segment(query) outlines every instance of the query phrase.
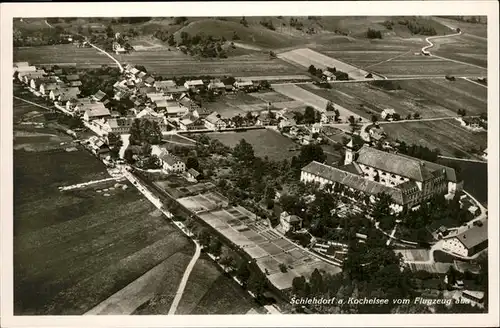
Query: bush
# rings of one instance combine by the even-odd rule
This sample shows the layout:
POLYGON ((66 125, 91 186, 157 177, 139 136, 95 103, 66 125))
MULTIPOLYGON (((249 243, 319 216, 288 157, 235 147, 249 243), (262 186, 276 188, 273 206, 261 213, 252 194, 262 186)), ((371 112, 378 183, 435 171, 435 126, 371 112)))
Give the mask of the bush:
POLYGON ((382 35, 381 31, 371 30, 373 29, 368 29, 367 33, 366 34, 369 39, 382 39, 382 35))

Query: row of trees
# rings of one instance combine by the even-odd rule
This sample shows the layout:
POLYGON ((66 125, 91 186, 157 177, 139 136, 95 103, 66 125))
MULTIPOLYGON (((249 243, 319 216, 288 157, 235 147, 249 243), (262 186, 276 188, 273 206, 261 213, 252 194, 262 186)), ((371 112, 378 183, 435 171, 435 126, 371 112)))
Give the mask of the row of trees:
POLYGON ((438 148, 433 149, 420 145, 413 144, 409 145, 403 141, 397 140, 396 141, 398 145, 394 147, 401 153, 413 157, 421 159, 432 162, 436 162, 441 152, 438 148))
POLYGON ((133 145, 150 144, 159 144, 162 139, 162 133, 158 123, 154 121, 152 121, 145 119, 134 119, 129 131, 130 135, 129 143, 133 145))
POLYGON ((402 19, 398 19, 398 24, 406 26, 408 29, 412 34, 425 35, 430 36, 437 35, 437 32, 433 26, 433 24, 431 20, 412 18, 400 18, 402 19))
POLYGON ((372 39, 382 39, 382 34, 380 30, 374 30, 369 28, 366 33, 367 38, 372 39))

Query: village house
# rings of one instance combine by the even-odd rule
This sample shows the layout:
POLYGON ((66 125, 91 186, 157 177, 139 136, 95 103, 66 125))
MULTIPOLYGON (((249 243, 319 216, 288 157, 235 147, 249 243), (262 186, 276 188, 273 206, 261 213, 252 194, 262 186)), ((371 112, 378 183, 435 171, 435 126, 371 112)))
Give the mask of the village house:
POLYGON ((336 115, 335 111, 327 111, 321 113, 321 117, 320 122, 324 124, 328 124, 335 123, 335 119, 336 115))
POLYGON ((50 83, 42 83, 40 86, 39 91, 41 94, 41 95, 45 97, 46 96, 48 97, 51 90, 55 90, 59 88, 57 83, 52 82, 50 83))
POLYGON ((336 77, 334 73, 328 70, 324 70, 322 73, 322 78, 327 81, 335 81, 336 79, 336 77))
POLYGON ((271 125, 272 120, 271 117, 271 116, 268 111, 264 111, 259 114, 258 115, 256 123, 256 125, 266 126, 271 125))
POLYGON ((194 116, 190 114, 189 114, 181 118, 179 121, 179 128, 184 131, 193 130, 203 130, 206 128, 205 124, 203 120, 194 116))
POLYGON ((201 176, 201 173, 192 168, 188 169, 186 173, 187 173, 188 178, 192 179, 197 181, 201 176))
POLYGON ((196 117, 201 118, 205 118, 210 115, 213 111, 207 108, 201 107, 197 107, 197 108, 193 110, 193 115, 196 117))
POLYGON ((173 118, 180 117, 188 113, 188 108, 179 105, 179 103, 174 101, 167 101, 167 105, 166 112, 167 117, 173 118))
POLYGON ((211 80, 208 86, 208 89, 215 92, 219 93, 223 93, 225 90, 225 84, 219 80, 211 80))
POLYGON ((157 99, 153 100, 154 108, 158 111, 162 111, 166 110, 168 106, 168 101, 164 98, 160 98, 162 99, 157 99))
POLYGON ((395 110, 391 108, 386 108, 388 109, 384 109, 380 115, 383 120, 392 120, 394 115, 395 114, 396 114, 395 110))
POLYGON ((151 76, 149 76, 142 79, 142 80, 146 86, 153 87, 153 85, 155 81, 155 79, 151 76))
POLYGON ((136 118, 141 119, 145 119, 157 123, 160 129, 160 130, 165 131, 167 126, 166 121, 165 115, 161 113, 157 113, 157 112, 150 108, 146 108, 140 112, 136 115, 136 118))
POLYGON ((129 117, 120 117, 116 118, 112 118, 107 121, 107 128, 104 128, 108 135, 110 133, 121 135, 122 134, 128 134, 133 123, 134 119, 129 117))
POLYGON ((464 227, 463 226, 451 232, 443 238, 443 249, 461 257, 470 257, 487 248, 488 244, 488 220, 482 220, 480 224, 470 224, 464 227))
POLYGON ((15 62, 13 65, 13 74, 17 72, 21 73, 22 72, 34 72, 38 69, 34 66, 30 66, 28 62, 15 62))
POLYGON ((280 220, 281 230, 285 233, 292 231, 297 231, 301 229, 302 227, 302 219, 299 217, 295 215, 291 215, 285 211, 280 214, 280 220))
POLYGON ((187 92, 188 90, 189 89, 184 86, 169 86, 164 90, 164 94, 168 97, 167 98, 173 99, 177 99, 187 92))
POLYGON ((352 139, 346 147, 344 165, 339 167, 334 167, 313 161, 302 169, 301 176, 301 182, 317 182, 322 187, 328 184, 333 185, 338 184, 352 191, 356 191, 369 196, 371 201, 375 201, 378 194, 384 192, 391 196, 393 203, 390 207, 397 213, 405 208, 409 209, 437 195, 455 194, 461 191, 464 182, 457 180, 454 169, 434 163, 403 155, 385 152, 365 145, 357 151, 353 151, 353 144, 352 139))
POLYGON ((107 97, 106 93, 100 90, 98 90, 92 97, 95 101, 102 102, 106 99, 107 99, 107 97))
POLYGON ((106 142, 104 139, 96 136, 93 136, 86 141, 87 146, 92 153, 97 156, 101 158, 108 156, 110 149, 106 142))
POLYGON ((83 119, 88 122, 96 119, 109 118, 111 114, 109 110, 110 109, 105 108, 103 104, 101 103, 95 103, 90 106, 85 106, 89 109, 86 109, 84 115, 83 114, 83 119))
POLYGON ((140 71, 136 76, 136 80, 139 82, 141 82, 147 77, 147 73, 142 71, 140 71))
POLYGON ((226 123, 221 117, 221 115, 216 112, 211 113, 213 114, 208 115, 205 119, 205 125, 207 129, 214 130, 222 130, 226 128, 226 123))
POLYGON ((204 84, 202 80, 189 80, 184 83, 184 87, 188 89, 191 89, 196 91, 201 89, 204 88, 204 84))
POLYGON ((279 129, 282 129, 287 127, 291 127, 296 125, 295 114, 292 112, 287 112, 283 114, 282 114, 279 121, 278 126, 279 129))
POLYGON ((161 100, 166 100, 166 99, 163 93, 155 92, 151 93, 147 93, 146 95, 146 98, 150 100, 149 101, 153 102, 161 100))
POLYGON ((67 75, 62 79, 69 83, 70 82, 75 81, 79 81, 80 79, 79 75, 75 74, 70 74, 72 75, 67 75))
POLYGON ((56 101, 60 103, 65 103, 70 100, 77 97, 80 93, 80 89, 77 87, 64 87, 59 89, 51 90, 49 94, 49 99, 53 101, 56 101))
POLYGON ((185 172, 186 168, 185 163, 177 157, 174 155, 170 154, 166 152, 163 152, 158 156, 161 161, 163 170, 164 170, 169 173, 181 173, 185 172))
POLYGON ((37 69, 36 71, 32 71, 18 72, 18 80, 23 83, 26 84, 28 84, 31 79, 35 79, 44 77, 46 74, 46 72, 42 69, 37 69))
POLYGON ((250 80, 244 80, 240 81, 237 81, 233 84, 236 89, 238 90, 247 91, 247 92, 252 90, 254 87, 254 85, 252 81, 250 80))
POLYGON ((320 123, 314 123, 311 128, 311 131, 314 135, 314 133, 320 133, 322 129, 322 124, 320 123))
POLYGON ((162 81, 155 81, 153 85, 153 86, 157 91, 161 91, 163 92, 167 90, 168 88, 172 88, 176 87, 176 85, 175 81, 171 80, 166 80, 162 81))

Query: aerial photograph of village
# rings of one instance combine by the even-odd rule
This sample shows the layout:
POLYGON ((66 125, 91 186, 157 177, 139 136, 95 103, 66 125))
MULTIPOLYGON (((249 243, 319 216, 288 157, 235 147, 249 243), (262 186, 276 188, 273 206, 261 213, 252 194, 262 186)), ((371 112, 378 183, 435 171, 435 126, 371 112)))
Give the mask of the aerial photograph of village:
POLYGON ((15 315, 360 314, 488 313, 488 140, 487 16, 225 16, 221 17, 17 17, 13 21, 13 123, 14 199, 13 290, 15 315))

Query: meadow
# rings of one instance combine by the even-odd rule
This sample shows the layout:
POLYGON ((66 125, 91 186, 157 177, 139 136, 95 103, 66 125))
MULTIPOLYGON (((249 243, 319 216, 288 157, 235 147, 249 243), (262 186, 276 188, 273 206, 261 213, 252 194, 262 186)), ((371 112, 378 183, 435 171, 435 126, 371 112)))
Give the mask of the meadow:
POLYGON ((279 160, 288 159, 298 154, 298 151, 289 151, 288 147, 297 145, 292 140, 283 136, 277 132, 265 129, 258 130, 252 130, 241 132, 208 133, 208 136, 218 140, 229 147, 233 147, 239 143, 241 139, 244 139, 253 146, 254 150, 256 156, 264 158, 266 156, 272 160, 279 160))

